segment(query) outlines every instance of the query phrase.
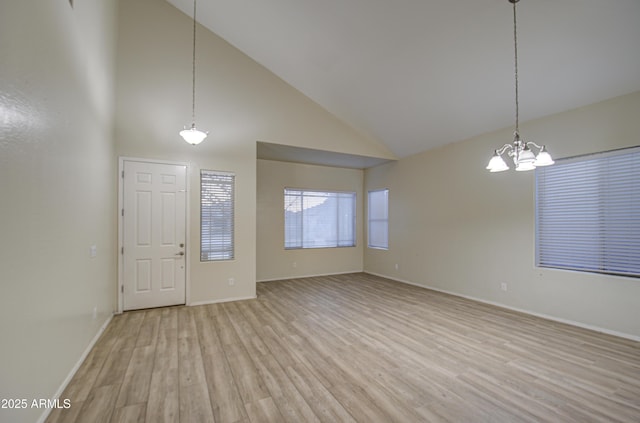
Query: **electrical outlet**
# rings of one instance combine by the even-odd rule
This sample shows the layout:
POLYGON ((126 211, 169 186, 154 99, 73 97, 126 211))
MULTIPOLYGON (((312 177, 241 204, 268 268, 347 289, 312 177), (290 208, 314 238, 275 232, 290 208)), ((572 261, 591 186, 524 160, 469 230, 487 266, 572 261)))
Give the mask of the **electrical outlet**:
POLYGON ((501 283, 501 290, 503 291, 507 291, 507 283, 501 283))
POLYGON ((399 268, 399 266, 396 262, 395 266, 395 270, 398 270, 399 268))
POLYGON ((293 268, 297 268, 297 262, 292 262, 292 266, 293 268))
POLYGON ((97 246, 95 245, 91 245, 89 249, 90 258, 95 258, 97 255, 97 246))
POLYGON ((235 279, 233 278, 229 278, 228 281, 229 286, 231 286, 235 285, 235 279))
POLYGON ((95 320, 97 319, 97 306, 94 306, 92 315, 92 319, 95 320))

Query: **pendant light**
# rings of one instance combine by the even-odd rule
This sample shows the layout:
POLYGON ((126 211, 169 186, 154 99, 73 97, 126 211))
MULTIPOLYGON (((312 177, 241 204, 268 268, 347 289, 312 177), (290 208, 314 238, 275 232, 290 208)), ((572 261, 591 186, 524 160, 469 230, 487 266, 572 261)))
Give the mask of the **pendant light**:
POLYGON ((197 129, 195 123, 195 95, 196 73, 196 0, 194 0, 193 17, 193 45, 192 68, 192 123, 189 129, 185 128, 179 133, 188 144, 196 145, 202 142, 207 136, 209 132, 203 132, 197 129))
POLYGON ((512 144, 506 144, 502 147, 494 151, 494 154, 486 168, 492 172, 501 172, 509 169, 509 167, 501 155, 506 154, 512 158, 516 171, 525 171, 532 170, 539 166, 546 166, 554 164, 552 157, 546 150, 546 146, 540 146, 533 142, 526 142, 521 139, 519 131, 519 90, 518 67, 517 32, 516 3, 520 0, 508 0, 513 6, 514 47, 515 91, 515 125, 514 140, 512 144), (537 148, 539 154, 535 155, 531 148, 537 148))

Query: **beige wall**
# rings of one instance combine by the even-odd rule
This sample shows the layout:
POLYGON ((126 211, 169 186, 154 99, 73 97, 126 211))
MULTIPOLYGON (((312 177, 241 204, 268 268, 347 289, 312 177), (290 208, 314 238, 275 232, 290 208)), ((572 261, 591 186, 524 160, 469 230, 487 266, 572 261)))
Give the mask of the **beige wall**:
POLYGON ((191 122, 191 19, 163 0, 121 0, 119 8, 119 32, 117 78, 116 148, 119 156, 181 161, 190 163, 191 169, 189 265, 190 269, 190 303, 200 303, 255 296, 256 266, 256 142, 261 141, 371 156, 389 157, 389 152, 370 139, 356 132, 229 44, 202 27, 198 27, 196 110, 198 128, 210 131, 209 137, 198 147, 187 145, 178 137, 178 131, 191 122), (228 262, 199 263, 199 172, 200 168, 227 171, 236 173, 236 222, 235 226, 236 260, 228 262), (227 280, 235 278, 235 286, 229 286, 227 280))
MULTIPOLYGON (((0 2, 0 235, 0 398, 24 398, 28 400, 52 398, 115 307, 116 242, 115 191, 117 165, 113 145, 113 107, 117 1, 77 1, 73 10, 66 0, 52 1, 21 0, 0 2), (97 246, 97 256, 90 259, 89 250, 92 245, 97 246), (93 318, 94 306, 98 315, 93 318)), ((45 410, 39 409, 15 410, 0 409, 0 422, 35 422, 45 410)))
MULTIPOLYGON (((365 171, 365 189, 390 188, 390 251, 366 249, 364 270, 374 273, 475 298, 633 336, 640 337, 640 281, 636 279, 539 268, 535 268, 534 173, 512 171, 492 174, 484 169, 494 149, 513 139, 510 128, 414 156, 365 171), (500 291, 500 283, 508 283, 508 292, 500 291)), ((640 130, 640 92, 563 113, 521 125, 521 133, 525 139, 548 144, 549 151, 557 158, 638 145, 640 130)))
POLYGON ((257 161, 257 280, 262 281, 298 277, 363 271, 363 171, 359 170, 261 160, 257 161), (357 230, 356 247, 340 248, 306 249, 284 250, 284 191, 285 187, 323 190, 352 191, 357 192, 357 230))

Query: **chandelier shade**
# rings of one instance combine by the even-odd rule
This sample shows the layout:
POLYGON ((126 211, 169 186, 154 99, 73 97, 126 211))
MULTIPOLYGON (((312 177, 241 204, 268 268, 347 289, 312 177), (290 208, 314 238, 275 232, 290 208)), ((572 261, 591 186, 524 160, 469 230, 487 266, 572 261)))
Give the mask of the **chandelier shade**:
POLYGON ((542 146, 538 154, 534 163, 536 167, 541 166, 547 166, 551 165, 555 163, 550 154, 546 151, 546 147, 542 146))
POLYGON ((499 172, 504 171, 509 169, 509 167, 502 157, 498 154, 497 150, 496 150, 489 163, 486 168, 487 169, 491 171, 489 172, 499 172))

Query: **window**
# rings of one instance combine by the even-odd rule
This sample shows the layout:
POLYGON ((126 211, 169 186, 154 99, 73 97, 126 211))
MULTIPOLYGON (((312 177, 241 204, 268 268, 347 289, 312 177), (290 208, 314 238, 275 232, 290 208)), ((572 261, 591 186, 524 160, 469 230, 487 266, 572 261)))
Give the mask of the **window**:
POLYGON ((373 248, 388 249, 388 189, 382 190, 368 191, 368 247, 373 248))
POLYGON ((201 261, 207 261, 230 260, 234 259, 234 189, 235 175, 231 173, 202 170, 201 175, 201 261))
POLYGON ((536 261, 539 266, 640 277, 640 147, 557 161, 555 166, 536 168, 536 261))
POLYGON ((355 246, 356 192, 334 192, 291 189, 285 189, 284 200, 285 228, 285 249, 314 248, 349 247, 355 246))

